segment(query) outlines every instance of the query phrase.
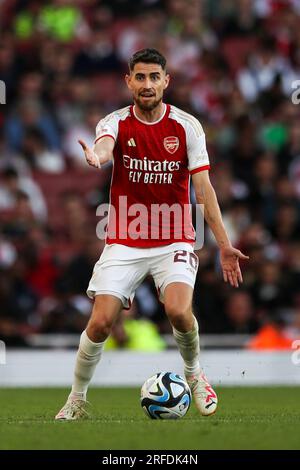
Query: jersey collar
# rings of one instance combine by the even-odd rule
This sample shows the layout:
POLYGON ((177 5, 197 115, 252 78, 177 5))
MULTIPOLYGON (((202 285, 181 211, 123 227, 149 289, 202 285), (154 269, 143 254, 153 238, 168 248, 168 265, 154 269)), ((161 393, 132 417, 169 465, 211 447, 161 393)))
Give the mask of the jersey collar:
POLYGON ((132 105, 131 107, 132 115, 140 122, 146 125, 154 125, 160 122, 168 115, 169 111, 169 107, 167 104, 163 103, 164 105, 164 110, 161 117, 157 120, 153 122, 148 122, 144 121, 137 116, 135 112, 135 105, 132 105))

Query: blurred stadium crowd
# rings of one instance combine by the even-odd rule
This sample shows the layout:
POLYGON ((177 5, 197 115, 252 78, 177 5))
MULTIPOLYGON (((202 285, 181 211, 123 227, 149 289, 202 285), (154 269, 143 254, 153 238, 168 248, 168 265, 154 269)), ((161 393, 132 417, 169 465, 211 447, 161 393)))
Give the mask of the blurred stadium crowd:
MULTIPOLYGON (((258 345, 260 336, 268 330, 276 344, 285 347, 289 338, 300 336, 300 105, 292 101, 293 82, 300 79, 300 0, 146 0, 142 1, 60 0, 1 0, 0 5, 0 79, 6 84, 6 104, 0 104, 0 337, 10 344, 26 344, 26 335, 35 332, 82 332, 92 307, 85 293, 94 263, 100 255, 103 243, 96 238, 96 206, 108 199, 111 167, 100 172, 87 166, 77 139, 92 143, 99 118, 130 103, 130 96, 123 83, 128 57, 142 47, 155 47, 165 54, 172 80, 165 100, 198 117, 205 130, 212 167, 211 176, 232 243, 250 256, 250 261, 242 265, 244 284, 238 291, 228 287, 221 279, 216 245, 210 233, 206 234, 205 246, 199 254, 200 266, 195 291, 194 307, 203 333, 255 333, 258 345)), ((138 290, 131 317, 153 320, 162 334, 171 331, 151 281, 146 280, 138 290)), ((119 323, 116 327, 116 344, 126 345, 126 331, 119 323)))

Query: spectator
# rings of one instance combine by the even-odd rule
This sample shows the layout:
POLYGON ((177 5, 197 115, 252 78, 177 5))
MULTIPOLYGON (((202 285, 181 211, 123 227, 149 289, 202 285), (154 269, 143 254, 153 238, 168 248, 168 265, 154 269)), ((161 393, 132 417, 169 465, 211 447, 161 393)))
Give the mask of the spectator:
POLYGON ((99 121, 105 114, 100 111, 98 106, 94 105, 90 105, 86 110, 83 122, 76 126, 71 126, 68 130, 65 135, 65 139, 63 143, 64 148, 65 152, 70 158, 75 165, 82 168, 87 168, 85 160, 82 155, 82 149, 78 142, 79 138, 84 140, 88 145, 93 145, 95 138, 95 132, 96 126, 99 121))
POLYGON ((18 104, 18 109, 7 119, 6 126, 6 135, 10 148, 17 150, 20 150, 21 145, 25 132, 26 128, 34 126, 39 129, 44 136, 48 146, 52 149, 58 149, 60 146, 60 138, 53 120, 43 109, 40 102, 29 99, 26 99, 18 104))
POLYGON ((25 159, 29 164, 29 166, 33 169, 50 173, 61 173, 65 168, 65 163, 62 155, 59 150, 52 150, 47 147, 46 140, 42 133, 39 129, 33 127, 26 130, 25 133, 21 148, 21 152, 25 159))
POLYGON ((42 192, 38 186, 30 177, 22 176, 19 177, 17 171, 9 167, 3 171, 2 178, 2 186, 0 189, 0 210, 12 210, 16 207, 17 199, 20 203, 20 192, 27 196, 30 207, 37 220, 44 222, 47 220, 47 207, 42 192))
POLYGON ((226 315, 224 325, 221 331, 228 333, 236 333, 249 334, 254 333, 257 329, 257 322, 255 318, 254 311, 254 307, 250 296, 247 292, 243 291, 239 291, 232 294, 228 297, 226 303, 225 307, 225 311, 226 315))

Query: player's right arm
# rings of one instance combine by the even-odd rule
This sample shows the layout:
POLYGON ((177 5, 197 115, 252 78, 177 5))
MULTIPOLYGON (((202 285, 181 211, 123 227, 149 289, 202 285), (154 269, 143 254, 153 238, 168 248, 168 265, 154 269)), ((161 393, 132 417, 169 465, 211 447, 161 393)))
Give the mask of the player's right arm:
POLYGON ((107 162, 113 158, 113 151, 115 143, 115 140, 109 136, 105 136, 95 142, 93 148, 89 147, 83 140, 77 140, 82 147, 85 155, 86 160, 89 165, 97 168, 101 168, 101 164, 102 165, 107 162))
POLYGON ((93 148, 88 147, 84 141, 80 140, 78 142, 82 147, 84 151, 86 159, 88 164, 97 168, 101 168, 101 165, 113 159, 113 152, 116 140, 117 140, 119 119, 115 112, 114 112, 99 121, 96 128, 96 137, 93 148))

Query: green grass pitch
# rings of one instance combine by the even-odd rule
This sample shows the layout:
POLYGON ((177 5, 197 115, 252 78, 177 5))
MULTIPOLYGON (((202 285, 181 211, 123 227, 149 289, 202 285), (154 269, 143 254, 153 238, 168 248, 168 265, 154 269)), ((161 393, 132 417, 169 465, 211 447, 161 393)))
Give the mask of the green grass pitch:
POLYGON ((151 420, 144 415, 139 403, 139 390, 127 388, 92 388, 89 393, 89 400, 92 404, 93 416, 91 420, 78 422, 54 422, 53 417, 64 403, 68 391, 64 389, 28 389, 0 389, 1 410, 0 415, 0 449, 127 449, 187 450, 214 449, 300 449, 300 425, 299 388, 294 387, 252 388, 219 388, 217 390, 219 397, 219 409, 215 415, 207 418, 198 416, 197 411, 193 405, 183 419, 176 421, 167 421, 151 420))

